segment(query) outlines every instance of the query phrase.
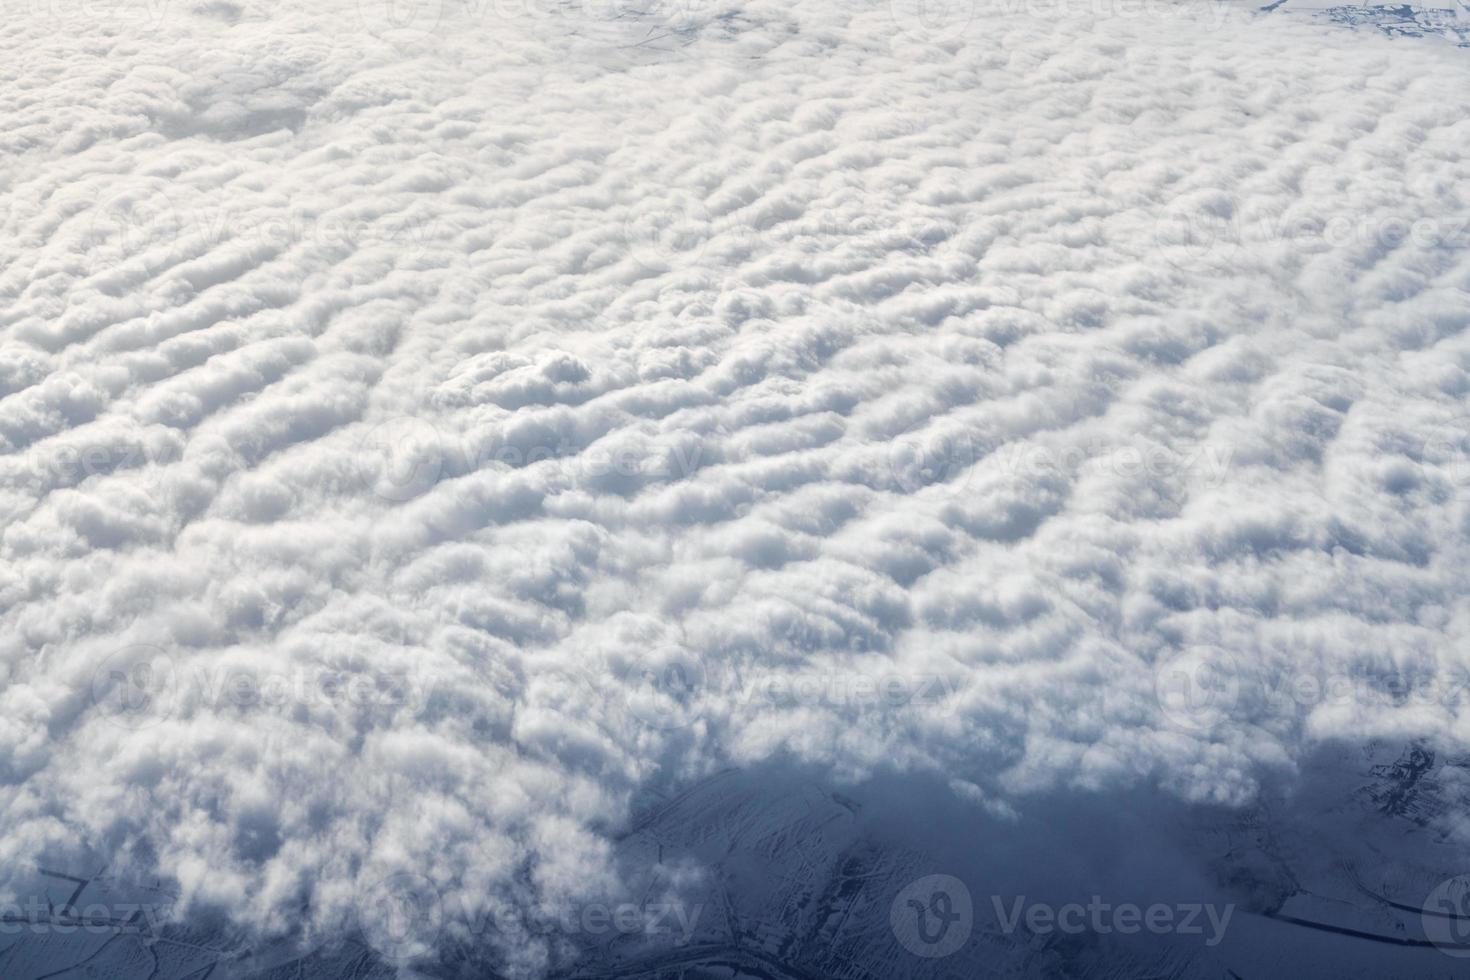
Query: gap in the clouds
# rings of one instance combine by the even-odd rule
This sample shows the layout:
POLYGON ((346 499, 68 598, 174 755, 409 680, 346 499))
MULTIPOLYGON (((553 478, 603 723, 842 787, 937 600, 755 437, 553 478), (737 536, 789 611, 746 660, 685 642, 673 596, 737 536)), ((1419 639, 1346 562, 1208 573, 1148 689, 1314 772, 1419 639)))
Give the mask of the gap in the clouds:
MULTIPOLYGON (((385 980, 401 968, 440 978, 551 976, 606 980, 690 967, 782 980, 839 975, 845 963, 902 964, 931 955, 943 922, 963 922, 967 937, 954 964, 1025 960, 1037 976, 1067 969, 1082 977, 1123 964, 1140 971, 1168 966, 1182 975, 1277 975, 1284 965, 1318 976, 1330 969, 1432 972, 1445 964, 1418 910, 1463 866, 1468 853, 1454 825, 1470 800, 1470 761, 1427 741, 1320 743, 1295 765, 1260 774, 1258 795, 1239 806, 1193 804, 1149 783, 1028 793, 995 808, 956 792, 947 773, 881 770, 860 781, 834 779, 830 770, 781 756, 666 786, 646 796, 609 840, 622 885, 559 899, 554 904, 519 908, 476 904, 504 886, 477 893, 472 873, 437 881, 444 869, 408 869, 367 887, 344 917, 313 928, 309 909, 266 940, 241 927, 233 911, 196 907, 176 916, 177 885, 157 880, 124 840, 39 855, 25 914, 53 917, 84 941, 95 935, 201 950, 218 958, 225 977, 261 976, 281 967, 334 977, 354 963, 385 980)), ((21 949, 38 964, 70 947, 21 949)))
MULTIPOLYGON (((1098 789, 1059 789, 1018 798, 1011 816, 961 795, 940 774, 884 771, 855 784, 835 781, 822 769, 780 758, 706 777, 644 809, 618 844, 635 878, 640 857, 700 869, 685 902, 720 894, 756 909, 789 907, 791 895, 805 895, 805 942, 821 940, 833 917, 890 914, 901 945, 904 889, 939 882, 962 893, 976 932, 997 945, 1023 940, 1088 972, 1085 964, 1172 962, 1196 969, 1243 968, 1253 976, 1293 961, 1317 975, 1339 963, 1344 972, 1375 962, 1390 972, 1412 962, 1432 970, 1440 954, 1411 910, 1468 854, 1446 823, 1470 796, 1467 762, 1421 741, 1384 741, 1318 744, 1297 765, 1261 773, 1258 796, 1239 806, 1191 803, 1148 783, 1098 789), (1379 882, 1403 908, 1384 916, 1363 881, 1379 882), (1134 920, 1151 914, 1154 928, 1134 920)), ((724 941, 742 943, 737 921, 724 941)))

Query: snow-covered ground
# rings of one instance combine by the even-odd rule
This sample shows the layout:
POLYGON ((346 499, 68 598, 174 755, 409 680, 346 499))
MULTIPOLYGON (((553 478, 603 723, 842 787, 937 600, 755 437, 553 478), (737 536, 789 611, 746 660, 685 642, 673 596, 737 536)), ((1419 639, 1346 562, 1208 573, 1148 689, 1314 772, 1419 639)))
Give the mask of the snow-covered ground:
POLYGON ((1470 38, 1463 11, 1131 0, 695 2, 30 0, 0 19, 0 885, 0 975, 127 977, 501 975, 784 977, 1262 974, 1285 942, 1303 975, 1448 974, 1459 965, 1464 899, 1470 540, 1470 38), (976 921, 1025 894, 1064 904, 1084 887, 1239 912, 1232 943, 1205 947, 1182 932, 981 930, 944 952, 928 942, 963 897, 976 921), (682 941, 656 949, 655 905, 682 941))
POLYGON ((1461 47, 1470 47, 1470 6, 1455 0, 1432 0, 1428 2, 1369 4, 1346 4, 1325 0, 1282 0, 1260 9, 1266 13, 1307 18, 1322 23, 1383 32, 1391 36, 1421 38, 1446 42, 1461 47))

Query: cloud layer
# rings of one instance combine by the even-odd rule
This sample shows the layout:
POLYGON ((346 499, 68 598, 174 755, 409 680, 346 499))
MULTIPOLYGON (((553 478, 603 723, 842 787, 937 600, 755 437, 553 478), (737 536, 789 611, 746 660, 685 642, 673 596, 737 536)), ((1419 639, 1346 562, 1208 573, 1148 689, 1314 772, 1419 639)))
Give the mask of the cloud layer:
MULTIPOLYGON (((0 34, 0 659, 0 779, 4 864, 76 839, 151 867, 253 929, 288 930, 305 902, 325 928, 384 877, 407 869, 449 882, 475 867, 482 894, 536 909, 619 887, 608 844, 639 789, 782 756, 852 779, 888 768, 931 771, 998 815, 1042 792, 1158 783, 1186 799, 1240 802, 1323 739, 1431 734, 1463 744, 1470 363, 1470 64, 1454 49, 1246 17, 1234 6, 1047 17, 1016 3, 932 11, 756 2, 671 9, 254 6, 242 3, 27 10, 0 34)), ((554 954, 529 942, 501 951, 515 969, 534 973, 554 954)))

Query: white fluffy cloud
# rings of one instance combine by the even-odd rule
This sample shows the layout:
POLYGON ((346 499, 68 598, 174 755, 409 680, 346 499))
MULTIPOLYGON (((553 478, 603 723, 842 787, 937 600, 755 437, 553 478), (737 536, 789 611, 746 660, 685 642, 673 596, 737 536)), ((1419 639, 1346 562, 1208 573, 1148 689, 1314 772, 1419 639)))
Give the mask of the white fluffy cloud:
MULTIPOLYGON (((934 15, 882 5, 736 3, 650 11, 521 6, 139 4, 31 7, 0 28, 0 673, 0 862, 79 838, 146 864, 255 929, 282 930, 304 902, 327 924, 373 882, 404 869, 452 882, 473 867, 496 899, 549 907, 581 891, 617 888, 607 843, 638 789, 785 754, 849 779, 890 767, 936 771, 996 813, 1021 812, 1030 793, 1156 783, 1188 799, 1240 801, 1323 739, 1367 734, 1470 740, 1458 678, 1466 668, 1470 351, 1470 63, 1452 47, 1329 31, 1213 5, 1044 17, 1026 4, 982 3, 934 15)), ((517 969, 536 971, 553 952, 526 945, 501 951, 517 969)))

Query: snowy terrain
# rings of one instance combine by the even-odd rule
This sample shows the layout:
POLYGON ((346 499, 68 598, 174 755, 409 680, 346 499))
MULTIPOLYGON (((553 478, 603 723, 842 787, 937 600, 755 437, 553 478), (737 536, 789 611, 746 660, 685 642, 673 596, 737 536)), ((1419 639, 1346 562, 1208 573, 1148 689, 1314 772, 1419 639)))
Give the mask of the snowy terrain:
POLYGON ((1470 949, 1470 706, 1470 34, 1464 9, 1108 0, 710 2, 22 0, 0 27, 0 977, 138 978, 476 976, 811 978, 1071 976, 1453 975, 1470 949), (1233 908, 1225 935, 1004 927, 996 901, 1088 902, 1233 908))

